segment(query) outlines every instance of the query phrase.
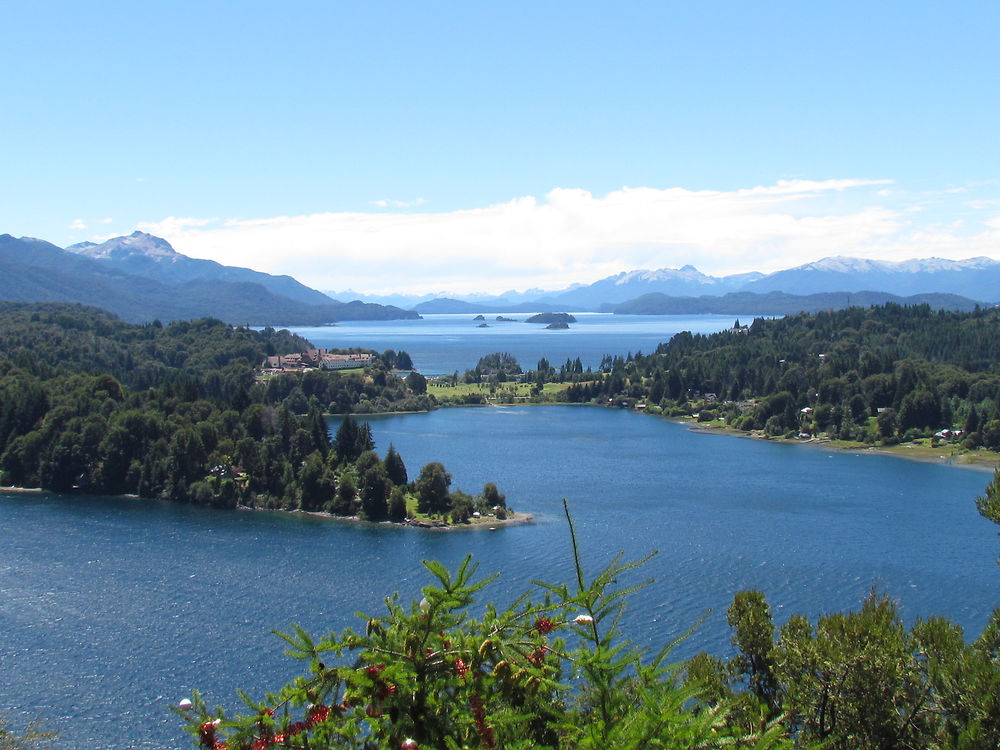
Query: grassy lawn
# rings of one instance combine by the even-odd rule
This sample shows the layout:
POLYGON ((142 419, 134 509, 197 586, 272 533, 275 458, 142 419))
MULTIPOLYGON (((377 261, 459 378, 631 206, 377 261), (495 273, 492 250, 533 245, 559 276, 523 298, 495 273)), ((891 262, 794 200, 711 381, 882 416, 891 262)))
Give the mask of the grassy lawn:
MULTIPOLYGON (((428 380, 428 393, 441 400, 462 399, 471 394, 479 394, 490 401, 495 400, 506 403, 522 400, 526 401, 531 399, 533 384, 508 382, 500 384, 471 384, 462 382, 452 385, 439 379, 428 380)), ((542 389, 541 396, 546 400, 553 400, 555 395, 569 387, 570 383, 545 383, 542 389)))

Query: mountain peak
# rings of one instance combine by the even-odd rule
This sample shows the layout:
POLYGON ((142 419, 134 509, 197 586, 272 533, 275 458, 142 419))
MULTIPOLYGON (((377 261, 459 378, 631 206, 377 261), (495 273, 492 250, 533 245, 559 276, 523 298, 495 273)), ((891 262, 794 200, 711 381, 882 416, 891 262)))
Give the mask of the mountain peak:
POLYGON ((95 259, 113 259, 120 260, 135 256, 141 256, 159 262, 167 261, 172 262, 184 257, 175 251, 166 240, 138 230, 129 235, 112 238, 100 244, 88 242, 78 243, 65 248, 69 251, 95 259))

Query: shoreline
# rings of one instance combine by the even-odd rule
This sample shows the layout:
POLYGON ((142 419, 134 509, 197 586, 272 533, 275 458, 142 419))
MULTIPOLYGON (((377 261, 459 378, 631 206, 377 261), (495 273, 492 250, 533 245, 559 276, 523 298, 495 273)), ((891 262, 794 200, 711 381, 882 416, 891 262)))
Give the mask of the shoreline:
MULTIPOLYGON (((436 521, 419 521, 411 518, 401 523, 386 521, 369 521, 356 516, 339 516, 321 511, 312 511, 258 508, 238 504, 233 510, 244 512, 256 512, 303 515, 327 521, 355 524, 383 525, 405 528, 415 528, 425 530, 441 531, 464 530, 497 530, 505 526, 528 525, 534 523, 534 514, 512 511, 506 519, 500 520, 490 517, 482 517, 463 524, 454 524, 436 521)), ((41 488, 36 488, 9 486, 0 486, 0 494, 70 496, 78 492, 59 493, 41 488)), ((109 497, 130 500, 149 500, 164 502, 164 498, 147 498, 131 493, 106 496, 109 497)), ((214 508, 206 505, 197 507, 214 508)))
POLYGON ((724 435, 779 444, 797 445, 807 448, 860 455, 877 455, 982 472, 993 472, 1000 469, 1000 454, 986 451, 979 455, 968 452, 962 452, 955 446, 947 446, 943 449, 905 443, 892 446, 876 446, 848 443, 834 439, 812 438, 808 440, 769 437, 724 426, 693 422, 688 418, 675 418, 665 417, 669 421, 686 426, 690 432, 707 435, 724 435))
POLYGON ((361 524, 407 528, 414 528, 433 531, 478 530, 496 530, 505 526, 527 525, 534 523, 534 515, 529 513, 511 512, 508 518, 501 520, 487 517, 473 520, 464 524, 454 524, 430 521, 426 522, 410 519, 400 523, 388 521, 369 521, 356 516, 339 516, 321 511, 288 510, 252 508, 245 506, 237 506, 236 510, 254 512, 272 512, 286 514, 302 515, 327 521, 354 524, 361 524))
MULTIPOLYGON (((693 433, 711 435, 726 435, 741 438, 783 444, 799 445, 810 448, 862 455, 877 455, 927 463, 932 463, 983 472, 992 472, 1000 469, 1000 454, 988 451, 969 452, 952 445, 937 448, 909 443, 904 443, 891 446, 876 446, 824 438, 813 438, 805 440, 766 436, 733 428, 729 426, 695 422, 689 417, 673 417, 632 409, 628 411, 645 414, 686 426, 693 433)), ((570 402, 537 402, 533 403, 497 404, 439 404, 429 410, 406 412, 384 412, 368 415, 351 415, 357 417, 430 413, 438 409, 467 408, 543 406, 594 406, 602 408, 610 408, 602 404, 570 402)), ((341 417, 346 415, 328 414, 323 416, 341 417)))

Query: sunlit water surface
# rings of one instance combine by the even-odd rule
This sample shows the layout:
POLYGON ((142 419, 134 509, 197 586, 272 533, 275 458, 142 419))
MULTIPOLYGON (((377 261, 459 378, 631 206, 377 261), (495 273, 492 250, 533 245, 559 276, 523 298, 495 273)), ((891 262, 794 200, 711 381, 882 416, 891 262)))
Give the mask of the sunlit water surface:
POLYGON ((589 569, 596 570, 620 549, 633 558, 657 548, 660 553, 636 576, 657 581, 630 599, 626 628, 632 637, 649 646, 672 640, 711 609, 701 629, 675 651, 678 659, 701 649, 730 653, 724 612, 734 592, 751 586, 765 591, 780 622, 794 611, 814 616, 856 606, 873 585, 898 599, 904 619, 943 613, 977 634, 1000 599, 996 527, 976 515, 974 502, 990 475, 951 467, 689 432, 684 426, 648 416, 594 407, 484 408, 376 418, 371 421, 380 452, 393 442, 414 477, 423 463, 441 459, 454 477, 454 485, 473 493, 495 480, 515 508, 535 514, 536 523, 490 531, 442 532, 326 521, 280 513, 226 512, 169 503, 82 496, 18 495, 0 496, 0 704, 18 720, 39 716, 60 731, 65 748, 162 748, 191 746, 167 706, 199 688, 210 702, 234 706, 237 687, 259 693, 295 676, 298 664, 286 658, 271 631, 296 621, 317 634, 352 624, 354 611, 380 612, 383 595, 396 590, 413 598, 428 579, 419 562, 429 557, 453 566, 472 552, 485 571, 503 574, 486 595, 504 602, 527 587, 531 579, 570 580, 570 554, 560 500, 569 497, 589 569))

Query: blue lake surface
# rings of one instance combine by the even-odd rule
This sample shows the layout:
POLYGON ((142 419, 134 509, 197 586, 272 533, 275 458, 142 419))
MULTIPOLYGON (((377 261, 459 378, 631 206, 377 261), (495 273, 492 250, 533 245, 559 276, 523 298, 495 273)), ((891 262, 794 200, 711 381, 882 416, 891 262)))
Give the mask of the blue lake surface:
MULTIPOLYGON (((365 347, 381 351, 388 349, 408 351, 418 371, 430 376, 460 372, 474 368, 481 356, 502 350, 513 354, 524 369, 535 369, 539 359, 545 356, 554 367, 559 367, 568 359, 580 358, 584 367, 597 368, 603 356, 654 351, 658 344, 669 340, 675 333, 686 330, 696 333, 712 333, 733 326, 735 315, 657 316, 618 315, 593 313, 573 313, 578 320, 567 330, 547 330, 544 325, 524 323, 527 313, 503 314, 515 322, 496 322, 497 313, 483 314, 489 327, 480 329, 472 314, 427 314, 422 320, 344 322, 332 327, 299 327, 289 329, 309 339, 319 348, 365 347)), ((755 316, 748 314, 739 317, 748 321, 755 316)))
POLYGON ((419 562, 430 557, 452 566, 472 552, 484 571, 503 574, 484 594, 504 602, 527 587, 531 579, 570 580, 570 553, 560 498, 569 497, 588 566, 596 571, 621 549, 631 558, 656 548, 660 552, 635 578, 657 580, 630 600, 625 630, 651 647, 674 639, 711 608, 704 625, 675 652, 679 659, 703 648, 724 656, 731 651, 724 612, 736 590, 755 586, 766 593, 779 622, 795 611, 813 616, 855 607, 874 585, 898 599, 904 619, 944 614, 977 635, 1000 600, 997 527, 977 515, 974 502, 991 475, 959 468, 690 432, 685 426, 645 415, 593 407, 484 408, 372 418, 371 423, 380 453, 394 443, 413 477, 428 460, 443 460, 458 486, 473 494, 494 480, 515 508, 536 514, 535 524, 490 530, 444 532, 344 523, 289 514, 219 511, 163 502, 80 496, 0 495, 0 704, 17 720, 40 717, 62 734, 61 748, 167 748, 192 746, 168 706, 198 688, 210 703, 237 707, 236 687, 259 694, 298 674, 270 630, 297 622, 316 634, 356 623, 354 611, 381 612, 383 597, 394 590, 411 599, 429 581, 419 562))

